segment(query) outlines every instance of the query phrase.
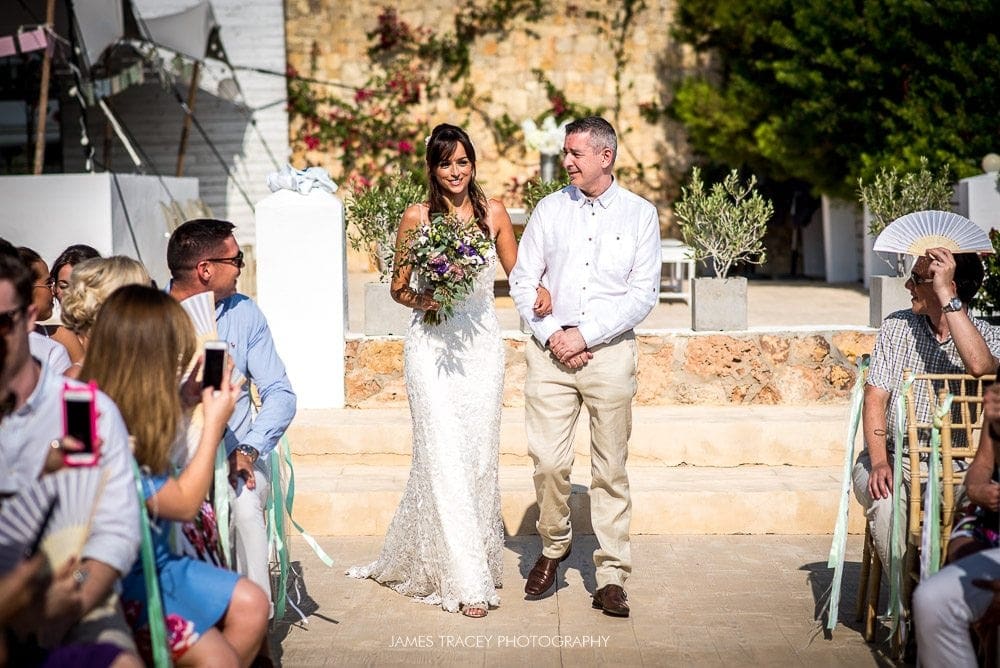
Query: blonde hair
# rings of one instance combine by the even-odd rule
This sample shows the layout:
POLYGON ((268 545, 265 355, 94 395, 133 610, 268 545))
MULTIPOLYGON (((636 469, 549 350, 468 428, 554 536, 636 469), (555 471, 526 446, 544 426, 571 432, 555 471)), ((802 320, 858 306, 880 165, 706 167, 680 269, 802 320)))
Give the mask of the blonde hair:
POLYGON ((81 374, 82 380, 93 380, 117 404, 130 434, 135 440, 135 459, 153 474, 169 473, 171 449, 178 432, 182 411, 179 388, 180 375, 195 353, 197 344, 193 324, 183 308, 170 296, 151 287, 142 285, 127 285, 111 294, 101 308, 90 336, 90 343, 81 374))
POLYGON ((142 264, 131 258, 119 255, 106 258, 95 258, 83 261, 74 266, 70 278, 70 284, 63 296, 61 304, 61 318, 64 325, 78 335, 87 335, 94 324, 100 307, 107 297, 119 287, 132 284, 150 285, 151 278, 142 264))

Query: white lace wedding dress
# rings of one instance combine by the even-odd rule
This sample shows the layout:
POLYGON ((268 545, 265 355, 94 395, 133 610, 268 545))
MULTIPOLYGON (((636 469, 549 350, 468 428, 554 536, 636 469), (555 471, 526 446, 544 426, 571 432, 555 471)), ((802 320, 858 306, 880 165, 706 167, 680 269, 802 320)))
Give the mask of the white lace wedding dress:
POLYGON ((403 496, 388 530, 379 559, 369 565, 352 567, 346 574, 358 578, 372 578, 400 593, 455 613, 463 604, 498 605, 502 571, 503 526, 501 521, 498 476, 499 425, 504 372, 504 352, 494 305, 493 285, 496 259, 494 251, 476 280, 475 292, 455 307, 454 314, 437 326, 422 323, 423 312, 415 311, 404 347, 405 376, 413 427, 412 466, 403 496))

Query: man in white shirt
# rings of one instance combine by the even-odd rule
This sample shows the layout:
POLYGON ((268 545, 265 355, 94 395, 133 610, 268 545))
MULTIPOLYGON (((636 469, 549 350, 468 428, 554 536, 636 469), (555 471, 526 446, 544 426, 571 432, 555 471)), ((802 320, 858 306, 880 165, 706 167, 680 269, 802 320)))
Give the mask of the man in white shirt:
POLYGON ((657 209, 653 204, 618 185, 612 174, 618 142, 613 127, 602 118, 588 117, 567 125, 563 162, 572 184, 542 200, 535 208, 521 241, 517 263, 510 276, 511 294, 522 317, 530 324, 534 339, 526 348, 527 374, 525 386, 526 422, 529 452, 535 464, 534 479, 539 510, 538 530, 543 542, 542 553, 528 577, 524 592, 538 597, 554 584, 558 565, 569 555, 572 537, 569 504, 574 428, 582 404, 587 406, 591 423, 592 481, 590 491, 592 524, 600 546, 594 553, 597 585, 592 606, 616 617, 630 615, 623 586, 631 570, 629 531, 631 508, 626 462, 631 425, 631 403, 636 391, 637 351, 633 328, 646 317, 658 300, 661 250, 657 209), (553 301, 551 315, 536 318, 531 309, 543 273, 553 301))

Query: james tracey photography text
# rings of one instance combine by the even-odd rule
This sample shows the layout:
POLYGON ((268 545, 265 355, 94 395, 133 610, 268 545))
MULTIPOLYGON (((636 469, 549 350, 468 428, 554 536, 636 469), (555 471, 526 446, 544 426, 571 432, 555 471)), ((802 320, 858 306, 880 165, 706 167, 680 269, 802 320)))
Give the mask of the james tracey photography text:
POLYGON ((390 636, 389 649, 468 648, 490 649, 521 648, 547 648, 552 647, 563 648, 607 648, 610 636, 570 635, 434 635, 390 636))

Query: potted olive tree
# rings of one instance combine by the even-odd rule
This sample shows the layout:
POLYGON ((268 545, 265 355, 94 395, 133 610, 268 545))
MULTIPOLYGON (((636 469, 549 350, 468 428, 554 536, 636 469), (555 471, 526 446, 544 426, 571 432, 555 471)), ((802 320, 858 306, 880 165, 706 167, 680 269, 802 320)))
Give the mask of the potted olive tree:
POLYGON ((364 335, 404 335, 409 323, 410 310, 392 300, 388 284, 393 272, 394 247, 397 230, 404 211, 410 204, 425 201, 427 197, 426 188, 411 174, 402 174, 391 178, 387 177, 378 183, 355 191, 349 198, 346 209, 346 214, 349 227, 348 240, 355 250, 368 253, 379 272, 380 281, 367 283, 365 287, 364 335))
MULTIPOLYGON (((895 168, 888 169, 883 167, 870 183, 865 183, 863 179, 858 179, 858 196, 870 219, 867 231, 873 241, 889 223, 902 216, 918 211, 929 210, 950 210, 953 190, 948 166, 943 167, 936 175, 929 170, 927 158, 920 157, 920 167, 917 171, 902 173, 895 168)), ((892 271, 891 275, 869 276, 870 307, 870 327, 879 327, 886 316, 895 311, 909 308, 911 302, 909 292, 905 287, 907 269, 905 256, 897 255, 888 261, 892 271)))
POLYGON ((730 277, 729 273, 736 263, 762 264, 767 258, 762 241, 768 220, 773 216, 773 205, 755 190, 756 179, 753 175, 746 185, 741 184, 737 170, 732 170, 722 182, 713 184, 710 190, 706 192, 699 169, 694 168, 689 186, 682 188, 681 199, 673 206, 685 241, 693 250, 693 259, 700 262, 710 260, 715 276, 692 279, 692 329, 696 331, 745 330, 747 326, 747 280, 743 277, 730 277))

